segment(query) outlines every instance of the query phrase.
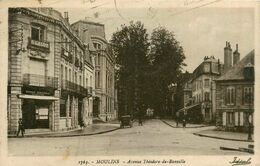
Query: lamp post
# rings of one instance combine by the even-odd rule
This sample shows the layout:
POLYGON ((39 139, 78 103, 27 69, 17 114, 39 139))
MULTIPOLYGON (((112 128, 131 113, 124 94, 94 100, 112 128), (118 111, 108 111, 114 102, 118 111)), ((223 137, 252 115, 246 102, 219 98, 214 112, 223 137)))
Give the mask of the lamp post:
POLYGON ((248 122, 248 141, 252 141, 252 114, 251 110, 252 112, 251 106, 252 102, 252 98, 251 94, 247 94, 247 96, 246 96, 249 103, 249 109, 247 118, 248 122))
POLYGON ((251 113, 249 113, 248 118, 248 141, 252 141, 252 124, 251 126, 252 122, 252 117, 251 113))
POLYGON ((177 87, 177 83, 173 83, 169 85, 169 89, 172 90, 172 94, 171 98, 172 104, 171 116, 173 117, 175 108, 175 96, 177 87))

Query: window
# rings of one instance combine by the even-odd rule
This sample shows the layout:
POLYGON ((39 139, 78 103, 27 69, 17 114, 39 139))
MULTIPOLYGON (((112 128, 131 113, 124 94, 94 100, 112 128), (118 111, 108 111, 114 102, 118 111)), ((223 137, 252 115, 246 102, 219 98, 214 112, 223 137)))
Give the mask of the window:
POLYGON ((61 81, 63 78, 63 65, 61 64, 60 72, 61 76, 61 81))
POLYGON ((68 80, 68 71, 66 70, 68 70, 66 66, 65 69, 65 80, 68 80))
POLYGON ((69 69, 69 81, 71 81, 71 69, 69 69))
POLYGON ((244 95, 243 93, 244 104, 253 104, 253 88, 251 87, 244 87, 244 95))
POLYGON ((234 117, 234 112, 226 112, 226 115, 227 125, 234 125, 235 115, 234 117))
POLYGON ((77 83, 77 73, 75 71, 75 77, 74 75, 76 85, 77 83))
POLYGON ((236 96, 235 95, 235 88, 233 87, 228 87, 226 90, 226 97, 225 95, 226 99, 226 104, 229 105, 234 105, 235 103, 236 96))
POLYGON ((96 82, 96 87, 99 88, 100 86, 100 72, 98 71, 95 72, 96 79, 95 84, 96 82))
POLYGON ((210 101, 210 93, 209 92, 205 92, 204 95, 204 100, 206 101, 210 101))
POLYGON ((65 99, 60 99, 60 117, 66 117, 66 103, 65 99))
POLYGON ((204 82, 204 87, 207 88, 210 86, 209 79, 205 79, 204 82))
POLYGON ((86 78, 86 87, 89 86, 88 83, 88 78, 86 78))
POLYGON ((90 87, 92 87, 92 76, 90 76, 90 87))
POLYGON ((40 41, 44 41, 44 27, 43 26, 39 26, 33 25, 31 28, 31 39, 34 40, 40 41))
POLYGON ((64 45, 64 37, 62 33, 61 36, 61 41, 62 43, 61 42, 62 45, 63 50, 65 48, 64 45))
POLYGON ((101 44, 97 43, 93 43, 95 49, 100 50, 101 48, 101 44))
POLYGON ((100 64, 101 58, 100 60, 101 57, 99 52, 97 55, 97 65, 101 65, 100 64))

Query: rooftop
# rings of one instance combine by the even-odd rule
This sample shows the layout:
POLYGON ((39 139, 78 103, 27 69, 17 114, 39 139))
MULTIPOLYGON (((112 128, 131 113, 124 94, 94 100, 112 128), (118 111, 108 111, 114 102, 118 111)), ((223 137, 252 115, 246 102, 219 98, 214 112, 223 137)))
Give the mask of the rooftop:
POLYGON ((254 50, 253 50, 249 53, 235 65, 227 71, 227 72, 217 79, 217 81, 234 80, 243 80, 245 79, 243 74, 243 70, 246 65, 250 64, 254 65, 254 50))

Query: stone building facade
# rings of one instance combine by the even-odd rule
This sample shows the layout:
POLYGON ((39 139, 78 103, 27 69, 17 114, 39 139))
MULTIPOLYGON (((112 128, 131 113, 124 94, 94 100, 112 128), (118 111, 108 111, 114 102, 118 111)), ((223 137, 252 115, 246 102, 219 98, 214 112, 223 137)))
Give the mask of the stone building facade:
MULTIPOLYGON (((226 71, 226 73, 216 80, 216 122, 217 126, 225 130, 232 131, 247 131, 249 122, 253 124, 254 106, 254 51, 251 51, 241 60, 234 58, 234 65, 226 71)), ((237 56, 238 49, 236 49, 233 56, 237 56)))
POLYGON ((215 59, 216 58, 212 56, 210 57, 205 57, 203 62, 193 71, 191 79, 187 82, 185 86, 186 94, 184 101, 186 104, 183 108, 178 111, 180 112, 184 112, 191 122, 199 123, 200 122, 206 122, 208 123, 214 121, 215 117, 215 91, 214 80, 220 76, 221 74, 221 69, 223 65, 221 64, 219 60, 215 59), (190 98, 188 97, 191 96, 190 98))
POLYGON ((89 49, 93 51, 94 59, 95 63, 95 97, 93 105, 93 115, 100 118, 105 121, 114 120, 117 116, 117 112, 115 108, 116 103, 115 98, 115 79, 114 81, 115 75, 115 59, 107 41, 105 37, 105 28, 103 24, 91 22, 85 20, 81 20, 72 24, 74 31, 77 32, 83 41, 88 44, 89 49))
POLYGON ((17 131, 18 127, 18 119, 22 117, 26 129, 46 129, 54 131, 63 130, 68 130, 73 128, 77 128, 80 123, 85 121, 85 114, 87 108, 86 100, 92 95, 85 81, 85 69, 90 69, 92 73, 94 68, 90 61, 88 49, 85 45, 73 31, 70 26, 67 13, 63 16, 57 11, 50 8, 9 8, 9 45, 8 68, 8 129, 9 133, 13 133, 17 131))

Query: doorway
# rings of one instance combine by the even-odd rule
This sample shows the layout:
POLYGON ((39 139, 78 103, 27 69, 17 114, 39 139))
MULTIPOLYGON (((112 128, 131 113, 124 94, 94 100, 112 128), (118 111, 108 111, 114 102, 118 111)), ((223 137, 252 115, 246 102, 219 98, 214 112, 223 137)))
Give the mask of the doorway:
POLYGON ((52 102, 41 100, 26 99, 23 101, 22 110, 23 120, 25 129, 30 129, 45 128, 49 128, 49 110, 51 103, 52 102))

